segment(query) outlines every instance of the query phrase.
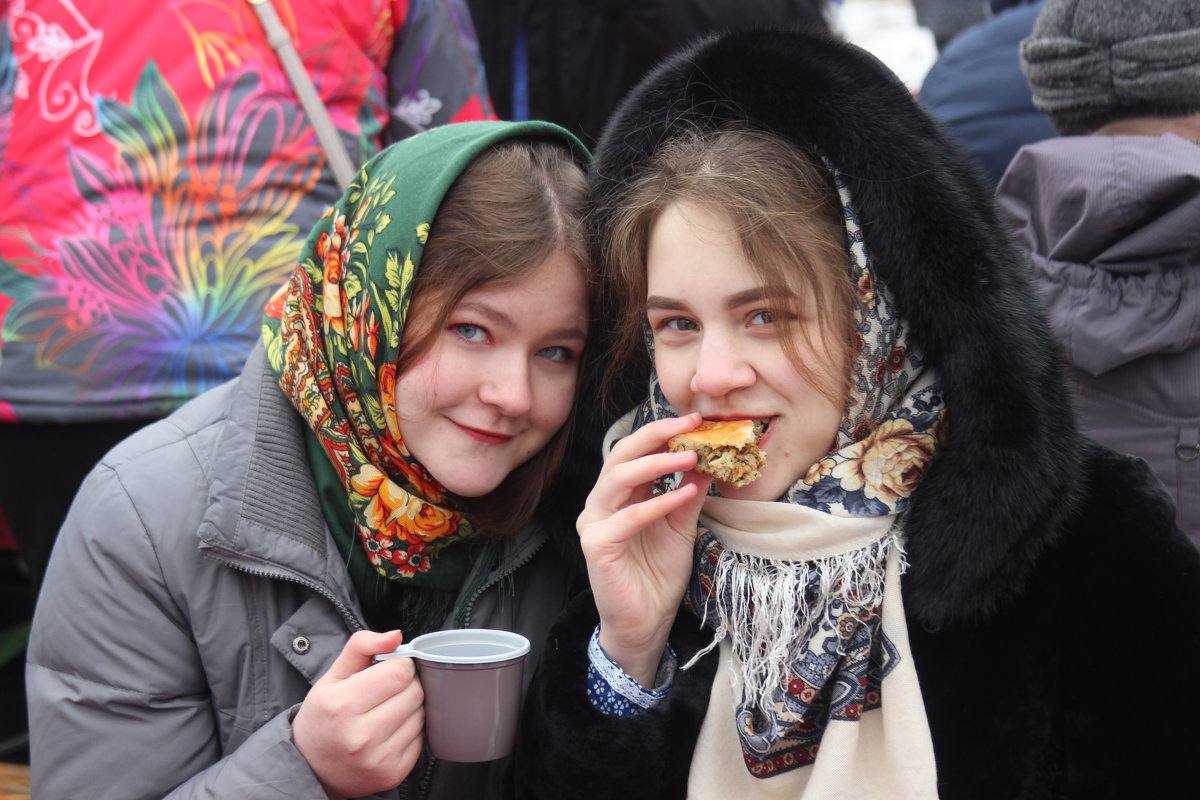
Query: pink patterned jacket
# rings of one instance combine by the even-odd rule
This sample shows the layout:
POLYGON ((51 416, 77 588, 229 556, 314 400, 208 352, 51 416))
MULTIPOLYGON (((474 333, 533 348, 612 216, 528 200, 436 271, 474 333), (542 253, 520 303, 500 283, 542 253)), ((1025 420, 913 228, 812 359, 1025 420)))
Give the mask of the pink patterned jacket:
MULTIPOLYGON (((308 121, 248 0, 0 0, 0 422, 75 422, 162 416, 191 397, 236 375, 257 338, 265 300, 292 270, 307 231, 339 193, 308 121)), ((473 28, 463 0, 272 0, 352 155, 364 160, 389 142, 432 125, 493 117, 473 28)))

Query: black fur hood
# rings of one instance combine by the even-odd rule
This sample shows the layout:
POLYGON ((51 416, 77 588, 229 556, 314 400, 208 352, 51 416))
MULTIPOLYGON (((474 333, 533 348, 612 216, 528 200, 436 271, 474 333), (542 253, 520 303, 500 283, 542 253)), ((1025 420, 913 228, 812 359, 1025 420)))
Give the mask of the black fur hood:
POLYGON ((853 45, 797 33, 756 31, 706 39, 662 63, 629 95, 614 114, 598 145, 592 176, 598 235, 603 237, 615 189, 644 165, 656 146, 684 128, 710 129, 740 119, 824 154, 842 174, 858 212, 868 252, 929 365, 941 376, 948 412, 949 438, 912 500, 907 515, 909 571, 904 579, 907 614, 927 629, 984 618, 1020 593, 1035 562, 1053 541, 1077 497, 1083 442, 1076 430, 1067 389, 1047 323, 1020 261, 994 208, 990 189, 968 160, 919 107, 902 83, 874 57, 853 45))

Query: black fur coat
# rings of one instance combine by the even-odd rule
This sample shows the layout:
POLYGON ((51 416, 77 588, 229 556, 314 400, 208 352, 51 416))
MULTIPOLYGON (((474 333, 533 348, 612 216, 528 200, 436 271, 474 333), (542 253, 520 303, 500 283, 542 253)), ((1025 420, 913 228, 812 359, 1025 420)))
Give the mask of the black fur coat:
MULTIPOLYGON (((1195 791, 1190 760, 1200 755, 1200 695, 1189 684, 1200 664, 1200 555, 1175 527, 1171 500, 1143 463, 1098 446, 1078 435, 1049 329, 981 178, 882 64, 851 45, 789 33, 755 32, 708 39, 666 61, 624 100, 599 143, 592 181, 601 236, 612 192, 677 125, 717 126, 741 118, 822 153, 841 171, 860 215, 868 252, 925 357, 941 378, 949 415, 949 439, 911 500, 906 523, 909 569, 902 582, 913 653, 928 714, 942 799, 1154 797, 1195 791)), ((518 796, 554 798, 684 798, 691 755, 706 707, 717 654, 677 677, 672 691, 659 706, 631 718, 609 718, 594 710, 586 697, 587 641, 597 619, 589 595, 577 599, 552 634, 528 704, 517 757, 518 796)), ((682 663, 711 637, 682 611, 671 640, 682 663)))

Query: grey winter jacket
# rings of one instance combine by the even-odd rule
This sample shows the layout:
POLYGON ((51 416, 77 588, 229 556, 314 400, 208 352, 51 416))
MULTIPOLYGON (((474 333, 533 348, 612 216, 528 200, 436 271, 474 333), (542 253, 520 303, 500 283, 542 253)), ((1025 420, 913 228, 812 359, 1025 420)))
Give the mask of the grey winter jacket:
MULTIPOLYGON (((42 800, 135 800, 139 798, 188 798, 325 800, 326 795, 291 740, 290 720, 312 683, 326 671, 363 619, 345 567, 325 524, 305 458, 301 421, 279 389, 259 347, 253 352, 241 377, 208 393, 122 443, 95 468, 76 498, 55 549, 35 616, 27 666, 34 796, 42 800)), ((514 629, 532 640, 527 681, 550 623, 566 601, 571 576, 543 530, 532 524, 506 542, 503 562, 471 603, 467 626, 514 629)), ((503 763, 469 765, 423 760, 403 787, 382 797, 494 797, 503 763)))
POLYGON ((1144 458, 1176 497, 1179 526, 1200 546, 1200 144, 1171 135, 1062 137, 1027 146, 1018 153, 998 188, 998 201, 1030 254, 1034 279, 1049 312, 1056 338, 1072 368, 1081 422, 1086 433, 1112 448, 1144 458))

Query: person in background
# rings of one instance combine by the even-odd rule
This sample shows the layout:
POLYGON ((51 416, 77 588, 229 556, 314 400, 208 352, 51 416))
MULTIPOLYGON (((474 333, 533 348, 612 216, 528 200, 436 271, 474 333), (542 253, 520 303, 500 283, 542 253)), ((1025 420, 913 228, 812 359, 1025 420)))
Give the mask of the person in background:
POLYGON ((830 0, 545 0, 469 0, 472 15, 480 32, 480 47, 487 71, 490 92, 498 114, 505 119, 540 119, 555 122, 571 130, 589 147, 593 145, 607 119, 627 91, 658 61, 689 41, 708 32, 768 24, 793 26, 830 33, 830 0))
POLYGON ((1175 497, 1179 526, 1200 546, 1200 64, 1200 5, 1190 0, 1047 0, 1020 54, 1036 106, 1048 115, 1061 136, 1022 148, 998 186, 998 201, 1027 254, 1034 282, 1048 310, 1056 342, 1068 361, 1083 430, 1105 444, 1144 459, 1175 497))
POLYGON ((437 127, 392 145, 363 165, 344 195, 312 229, 291 278, 267 304, 258 344, 238 377, 136 433, 107 454, 81 486, 55 548, 34 617, 27 661, 33 795, 41 800, 185 798, 495 798, 503 795, 504 760, 463 765, 435 760, 423 751, 423 695, 410 658, 372 664, 372 657, 426 632, 449 628, 499 628, 524 634, 538 650, 553 619, 580 581, 571 524, 594 473, 579 478, 569 457, 572 412, 591 327, 596 282, 585 231, 587 152, 569 132, 547 123, 483 121, 437 127))
POLYGON ((976 158, 993 184, 998 182, 1019 148, 1026 144, 1053 137, 1055 132, 1046 116, 1034 107, 1029 86, 1020 68, 1019 43, 1031 30, 1042 0, 990 0, 993 17, 962 32, 946 44, 922 83, 918 98, 931 115, 945 125, 954 139, 976 158))
MULTIPOLYGON (((0 454, 0 497, 36 592, 54 539, 80 481, 107 449, 138 428, 236 375, 258 336, 260 308, 296 262, 305 234, 339 194, 323 150, 248 0, 147 2, 96 0, 3 0, 0 4, 0 454)), ((463 0, 372 0, 334 7, 309 0, 271 0, 356 165, 387 143, 444 122, 492 118, 473 29, 463 0)))
MULTIPOLYGON (((821 798, 981 800, 1182 795, 1192 788, 1200 729, 1151 720, 1161 691, 1174 718, 1200 714, 1200 699, 1174 685, 1187 677, 1134 668, 1149 619, 1195 611, 1200 593, 1200 554, 1177 528, 1170 499, 1145 464, 1080 435, 1047 321, 984 180, 885 66, 858 47, 826 38, 760 31, 709 38, 665 61, 625 99, 598 144, 591 175, 595 235, 621 314, 609 386, 638 382, 641 400, 609 433, 604 467, 577 523, 591 585, 554 626, 528 698, 515 764, 519 791, 528 798, 821 798), (701 419, 762 422, 760 477, 737 487, 697 473, 698 453, 668 451, 670 438, 695 430, 701 419)), ((1182 622, 1168 647, 1172 664, 1200 659, 1200 639, 1182 622)))
POLYGON ((939 50, 943 48, 963 31, 981 22, 986 18, 987 6, 986 0, 911 0, 917 24, 930 31, 939 50))

